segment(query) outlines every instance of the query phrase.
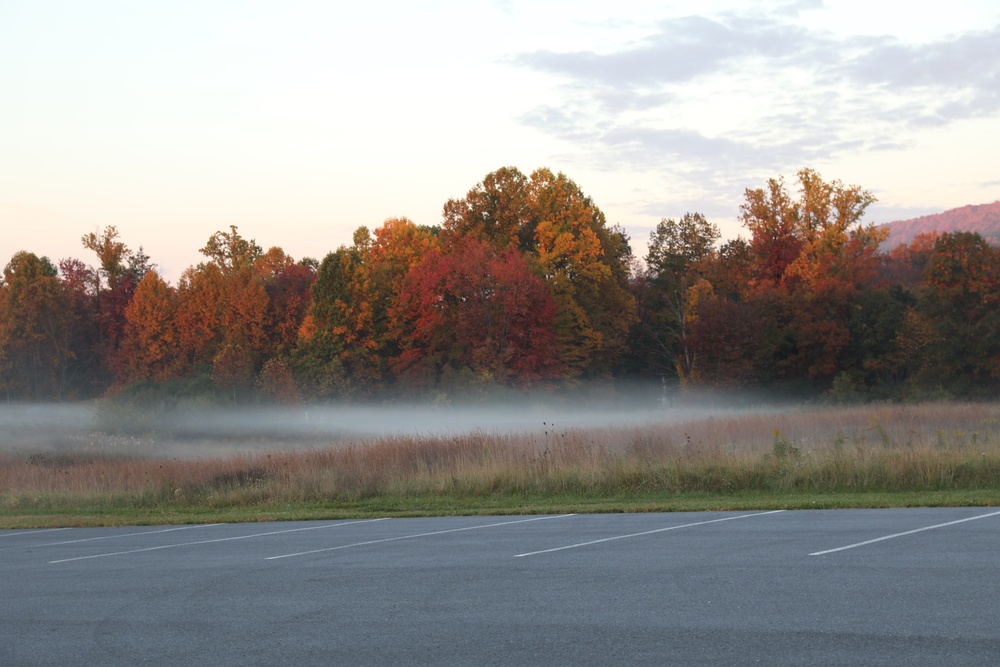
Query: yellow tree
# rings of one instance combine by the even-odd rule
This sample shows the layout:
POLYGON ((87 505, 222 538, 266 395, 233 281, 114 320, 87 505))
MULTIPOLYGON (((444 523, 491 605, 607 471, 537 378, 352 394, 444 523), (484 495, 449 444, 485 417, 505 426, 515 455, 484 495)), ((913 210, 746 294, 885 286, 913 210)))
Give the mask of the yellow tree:
POLYGON ((536 267, 549 285, 558 307, 561 322, 560 333, 569 371, 574 375, 608 373, 621 353, 629 330, 637 318, 634 299, 625 287, 628 276, 628 261, 632 253, 622 231, 608 228, 604 215, 578 185, 562 173, 556 174, 544 168, 531 173, 529 195, 535 219, 533 257, 536 267))

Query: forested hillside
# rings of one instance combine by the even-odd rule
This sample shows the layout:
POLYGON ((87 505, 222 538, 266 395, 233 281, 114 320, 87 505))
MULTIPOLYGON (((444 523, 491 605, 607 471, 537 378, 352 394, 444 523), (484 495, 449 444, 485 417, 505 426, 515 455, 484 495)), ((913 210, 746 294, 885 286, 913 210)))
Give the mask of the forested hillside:
POLYGON ((7 400, 68 400, 118 394, 225 401, 301 401, 490 396, 498 391, 565 390, 599 382, 606 390, 625 380, 650 380, 682 392, 689 388, 761 389, 840 398, 955 396, 996 396, 1000 385, 1000 251, 977 234, 960 231, 921 235, 886 252, 887 230, 864 221, 874 197, 859 186, 824 181, 814 170, 801 170, 791 188, 781 177, 745 191, 739 211, 748 236, 721 243, 718 227, 696 212, 658 223, 642 263, 633 254, 629 239, 568 176, 542 168, 527 175, 512 167, 493 171, 460 198, 446 201, 439 226, 422 226, 400 217, 355 232, 353 242, 318 259, 289 257, 279 246, 265 250, 234 227, 208 235, 201 264, 189 267, 175 286, 163 280, 144 251, 126 248, 114 226, 81 238, 90 262, 16 252, 5 266, 0 287, 0 396, 7 400))
POLYGON ((911 243, 918 235, 926 233, 967 232, 976 232, 995 245, 1000 245, 1000 200, 991 204, 971 205, 913 219, 893 222, 886 225, 889 231, 886 247, 893 248, 899 245, 911 243))

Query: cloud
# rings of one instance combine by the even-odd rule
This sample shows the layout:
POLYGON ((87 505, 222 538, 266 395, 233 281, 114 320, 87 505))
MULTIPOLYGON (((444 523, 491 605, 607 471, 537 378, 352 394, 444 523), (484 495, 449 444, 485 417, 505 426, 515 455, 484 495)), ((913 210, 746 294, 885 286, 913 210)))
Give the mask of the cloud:
POLYGON ((766 22, 746 17, 727 22, 700 16, 688 16, 660 22, 653 34, 616 52, 600 53, 594 51, 558 52, 542 50, 511 56, 509 63, 567 77, 583 85, 604 84, 615 88, 688 82, 720 70, 731 61, 757 54, 780 58, 801 52, 810 36, 804 29, 776 22, 766 22))
POLYGON ((846 62, 844 73, 854 81, 890 85, 894 87, 938 87, 945 88, 989 86, 997 80, 997 64, 1000 59, 1000 25, 990 30, 963 34, 925 44, 907 44, 888 37, 846 62))
POLYGON ((797 17, 805 11, 822 9, 825 6, 823 0, 796 0, 798 1, 788 3, 775 9, 775 14, 793 17, 797 17))
POLYGON ((563 99, 525 112, 520 121, 574 145, 578 160, 606 169, 653 170, 701 189, 709 200, 737 182, 746 183, 748 174, 787 173, 819 159, 834 159, 843 154, 900 150, 912 145, 915 133, 966 119, 990 117, 1000 114, 1000 26, 923 43, 906 43, 892 36, 846 36, 797 24, 793 20, 803 11, 822 9, 822 2, 807 0, 786 4, 771 12, 745 11, 712 16, 688 16, 652 23, 648 36, 604 52, 585 50, 562 52, 543 50, 515 54, 507 60, 515 66, 552 75, 562 82, 557 92, 563 99))

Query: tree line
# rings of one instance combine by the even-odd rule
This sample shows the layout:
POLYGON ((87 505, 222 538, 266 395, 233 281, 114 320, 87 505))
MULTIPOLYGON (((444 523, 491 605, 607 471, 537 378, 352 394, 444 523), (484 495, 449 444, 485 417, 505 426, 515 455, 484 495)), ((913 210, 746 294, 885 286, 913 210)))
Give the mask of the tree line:
POLYGON ((926 234, 888 251, 883 246, 888 232, 862 220, 875 197, 859 187, 824 181, 814 170, 800 170, 791 189, 781 177, 744 193, 739 216, 750 237, 721 242, 720 229, 697 212, 659 221, 641 263, 622 228, 613 225, 573 180, 544 168, 527 175, 510 166, 490 173, 462 198, 446 201, 440 226, 422 226, 404 218, 390 218, 374 229, 360 227, 348 244, 318 260, 290 258, 279 246, 265 250, 234 227, 212 234, 201 251, 205 260, 185 271, 175 286, 165 282, 142 249, 128 249, 113 226, 83 236, 81 245, 96 256, 96 265, 17 251, 6 265, 0 284, 0 394, 8 400, 71 400, 139 390, 162 396, 212 396, 218 400, 268 400, 286 403, 315 400, 486 394, 492 391, 548 390, 576 387, 590 381, 652 380, 680 390, 700 388, 753 388, 849 398, 995 396, 1000 386, 1000 251, 973 233, 926 234))

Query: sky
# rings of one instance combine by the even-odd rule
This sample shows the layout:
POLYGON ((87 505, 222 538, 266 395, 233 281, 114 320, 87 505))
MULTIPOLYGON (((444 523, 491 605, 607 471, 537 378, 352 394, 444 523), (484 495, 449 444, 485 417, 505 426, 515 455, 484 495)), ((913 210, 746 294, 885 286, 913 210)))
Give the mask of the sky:
POLYGON ((80 237, 113 224, 131 250, 142 247, 165 277, 175 283, 185 268, 205 259, 198 251, 213 233, 233 226, 263 247, 279 246, 295 258, 322 256, 350 240, 357 226, 377 227, 389 217, 406 216, 418 224, 439 225, 444 202, 462 197, 492 170, 513 165, 526 173, 543 166, 571 177, 604 212, 609 222, 625 227, 640 258, 658 220, 701 211, 730 239, 742 233, 737 217, 744 191, 810 166, 827 179, 863 186, 880 200, 868 210, 870 222, 887 222, 1000 199, 1000 3, 993 0, 878 2, 855 0, 745 1, 369 0, 365 3, 237 0, 0 0, 0 264, 20 250, 97 264, 80 237))

